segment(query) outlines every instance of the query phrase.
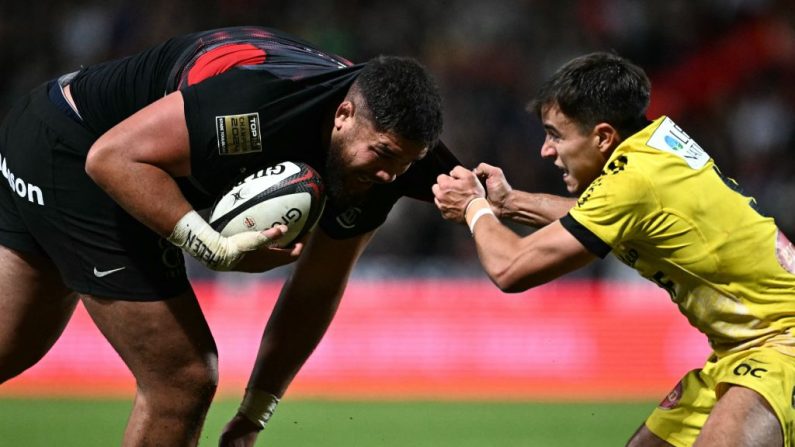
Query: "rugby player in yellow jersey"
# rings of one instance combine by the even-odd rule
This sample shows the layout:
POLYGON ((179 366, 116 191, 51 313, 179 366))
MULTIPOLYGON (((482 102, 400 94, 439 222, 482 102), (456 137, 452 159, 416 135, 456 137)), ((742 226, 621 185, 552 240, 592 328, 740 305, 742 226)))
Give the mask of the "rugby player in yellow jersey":
POLYGON ((754 199, 744 196, 735 182, 722 175, 706 152, 667 116, 648 121, 645 116, 650 94, 650 81, 640 68, 613 54, 596 53, 573 59, 558 70, 542 88, 531 109, 541 118, 547 134, 540 153, 561 168, 568 191, 580 197, 576 200, 512 190, 499 168, 482 164, 472 171, 459 167, 439 178, 433 187, 436 203, 446 219, 469 224, 481 263, 492 281, 505 292, 519 292, 546 282, 613 252, 618 258, 666 290, 690 323, 706 335, 714 352, 702 368, 687 373, 627 443, 631 446, 795 446, 795 249, 772 219, 758 212, 754 199), (499 222, 501 217, 543 228, 526 237, 520 237, 499 222))

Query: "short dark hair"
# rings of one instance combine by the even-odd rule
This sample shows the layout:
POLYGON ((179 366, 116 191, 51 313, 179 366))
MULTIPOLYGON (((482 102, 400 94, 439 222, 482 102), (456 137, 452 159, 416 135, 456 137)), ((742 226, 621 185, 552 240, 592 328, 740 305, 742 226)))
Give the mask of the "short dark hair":
POLYGON ((550 79, 544 83, 537 96, 528 108, 540 116, 548 106, 557 105, 564 114, 578 124, 582 131, 588 131, 601 122, 605 122, 616 128, 621 136, 625 138, 647 125, 648 121, 645 115, 649 104, 651 84, 645 72, 639 67, 615 54, 606 52, 595 52, 575 58, 558 69, 550 79))
POLYGON ((379 132, 391 132, 409 140, 424 143, 430 147, 434 145, 440 135, 443 124, 441 98, 436 84, 427 71, 419 62, 411 58, 391 56, 379 56, 367 62, 351 87, 352 92, 357 93, 363 98, 365 105, 365 114, 379 132))

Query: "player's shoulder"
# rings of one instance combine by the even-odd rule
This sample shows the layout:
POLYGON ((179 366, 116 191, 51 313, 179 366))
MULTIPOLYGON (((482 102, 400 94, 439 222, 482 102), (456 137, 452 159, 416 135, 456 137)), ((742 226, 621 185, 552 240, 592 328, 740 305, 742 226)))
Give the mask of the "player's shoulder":
POLYGON ((633 169, 645 169, 652 172, 654 176, 663 175, 668 171, 681 168, 693 170, 699 170, 707 167, 711 159, 701 146, 670 118, 666 116, 661 116, 620 144, 616 151, 634 160, 633 169))
POLYGON ((654 192, 655 184, 648 172, 644 160, 635 153, 629 153, 615 152, 606 163, 600 176, 593 181, 578 198, 578 207, 582 207, 587 203, 600 203, 599 208, 605 208, 605 205, 610 204, 609 209, 619 204, 634 204, 638 205, 642 202, 653 200, 657 196, 654 192))

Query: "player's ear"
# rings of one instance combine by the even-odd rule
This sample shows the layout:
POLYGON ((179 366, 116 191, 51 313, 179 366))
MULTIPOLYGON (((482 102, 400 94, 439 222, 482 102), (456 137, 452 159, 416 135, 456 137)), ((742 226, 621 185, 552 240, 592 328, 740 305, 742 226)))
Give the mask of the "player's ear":
POLYGON ((355 113, 355 106, 353 102, 348 100, 344 100, 338 107, 335 113, 335 127, 339 130, 347 123, 352 119, 355 113))
POLYGON ((621 141, 621 137, 616 129, 612 125, 602 122, 604 123, 598 123, 594 128, 594 134, 597 140, 597 147, 599 151, 607 157, 612 151, 621 141))

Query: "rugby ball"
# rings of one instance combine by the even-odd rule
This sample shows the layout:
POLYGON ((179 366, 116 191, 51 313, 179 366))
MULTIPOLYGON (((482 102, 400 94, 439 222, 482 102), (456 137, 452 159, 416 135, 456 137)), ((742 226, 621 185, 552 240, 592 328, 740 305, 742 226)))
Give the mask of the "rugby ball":
POLYGON ((288 246, 313 230, 321 216, 325 203, 324 185, 320 175, 310 166, 301 162, 286 161, 264 167, 235 184, 220 197, 212 209, 208 221, 213 228, 224 236, 229 236, 246 231, 260 231, 284 223, 288 228, 288 232, 281 238, 275 242, 276 246, 283 247, 288 246))

